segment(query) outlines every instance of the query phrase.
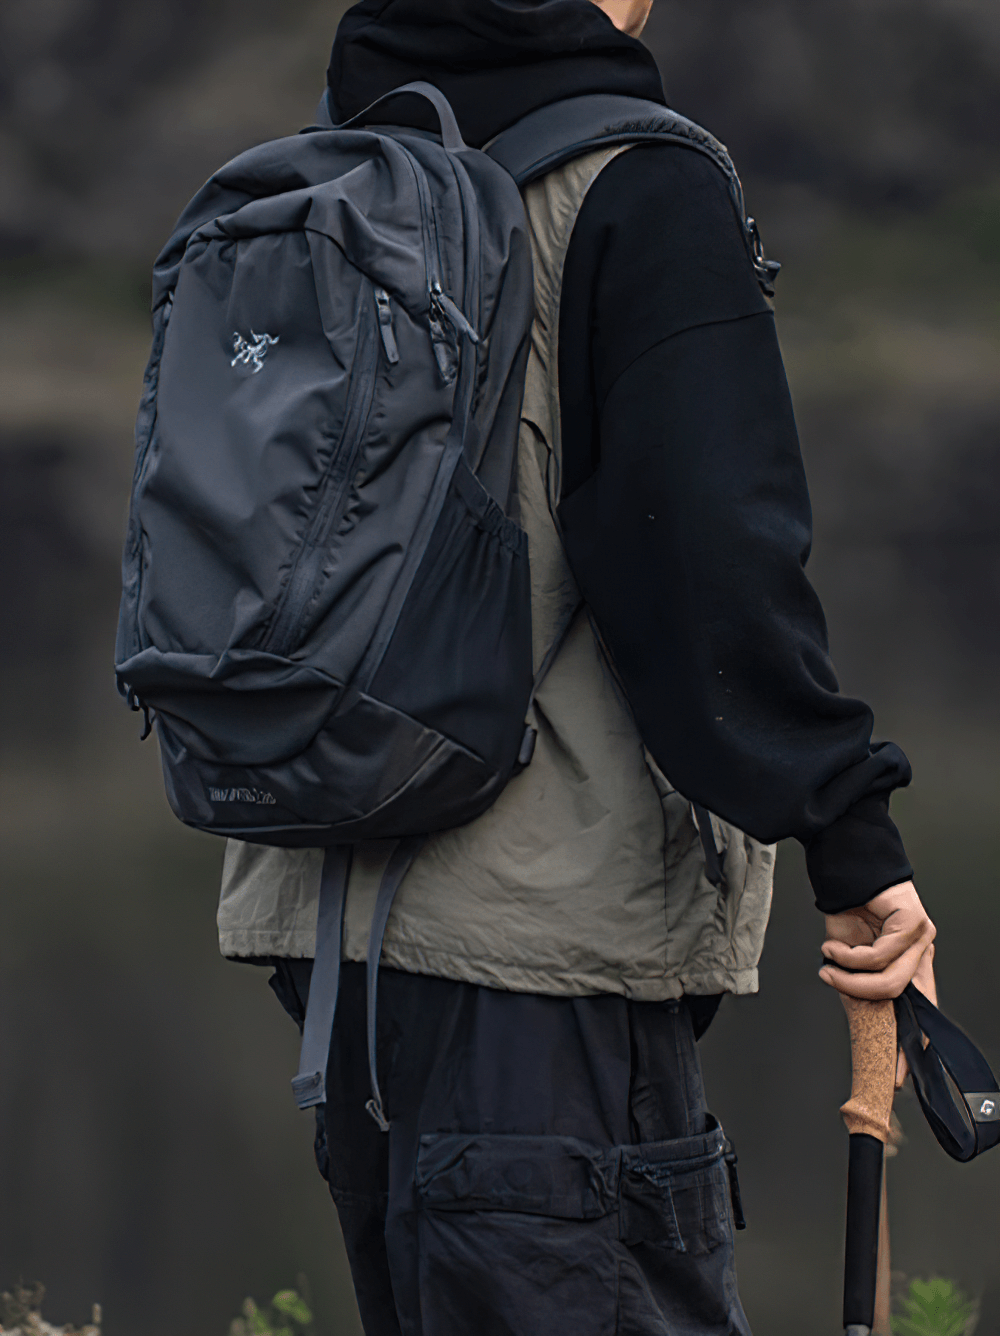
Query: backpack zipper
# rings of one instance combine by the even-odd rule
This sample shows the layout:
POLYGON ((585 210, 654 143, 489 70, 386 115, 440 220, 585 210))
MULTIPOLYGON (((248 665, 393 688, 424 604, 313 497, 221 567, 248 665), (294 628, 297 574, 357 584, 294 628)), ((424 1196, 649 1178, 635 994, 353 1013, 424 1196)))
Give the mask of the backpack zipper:
POLYGON ((394 365, 399 362, 399 355, 393 329, 389 295, 383 287, 375 287, 374 292, 378 313, 378 319, 382 341, 389 363, 394 365))
POLYGON ((163 303, 163 311, 159 324, 155 328, 154 340, 149 363, 143 386, 140 413, 148 405, 148 420, 143 427, 143 439, 137 451, 133 471, 132 494, 137 495, 143 482, 158 415, 157 392, 166 334, 172 312, 173 298, 171 293, 163 303))
POLYGON ((421 229, 425 266, 425 276, 429 291, 431 285, 441 268, 441 256, 436 219, 424 169, 412 153, 401 142, 395 141, 405 155, 413 171, 417 189, 422 225, 421 229))
POLYGON ((452 383, 457 375, 459 357, 445 330, 442 318, 460 334, 465 334, 476 345, 479 341, 478 333, 458 306, 443 290, 440 279, 442 263, 436 219, 424 169, 412 153, 402 144, 396 141, 410 163, 416 182, 422 222, 422 234, 429 304, 428 320, 433 350, 442 378, 446 384, 452 383))
MULTIPOLYGON (((137 654, 143 647, 139 622, 142 605, 144 554, 143 531, 136 514, 138 500, 144 485, 158 418, 158 385, 166 334, 173 308, 173 293, 165 299, 159 323, 154 323, 154 339, 148 366, 144 378, 139 417, 145 412, 147 416, 142 429, 141 443, 137 445, 130 496, 124 559, 134 566, 136 588, 134 614, 129 629, 131 652, 137 654)), ((150 724, 147 714, 142 740, 149 736, 150 724)))
POLYGON ((479 335, 452 299, 444 293, 438 279, 434 277, 429 286, 429 306, 428 321, 434 355, 443 382, 450 386, 457 377, 460 359, 457 341, 450 338, 445 326, 446 322, 460 336, 464 334, 475 344, 479 344, 479 335))
POLYGON ((322 568, 328 554, 328 538, 341 519, 347 501, 370 411, 376 378, 374 351, 374 313, 371 304, 363 302, 362 324, 354 361, 355 370, 351 381, 343 426, 325 475, 314 519, 299 547, 284 591, 279 600, 270 626, 261 643, 260 649, 279 655, 287 654, 296 642, 296 633, 300 633, 299 618, 312 602, 320 583, 322 568))
POLYGON ((442 289, 439 279, 434 278, 430 285, 430 299, 431 307, 441 313, 457 331, 467 336, 474 345, 480 342, 478 333, 458 306, 442 289))

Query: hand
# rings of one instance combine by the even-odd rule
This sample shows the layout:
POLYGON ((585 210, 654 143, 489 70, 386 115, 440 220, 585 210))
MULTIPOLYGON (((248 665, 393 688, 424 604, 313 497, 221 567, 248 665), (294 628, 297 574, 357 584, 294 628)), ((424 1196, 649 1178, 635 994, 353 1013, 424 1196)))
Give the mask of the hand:
MULTIPOLYGON (((933 968, 935 928, 921 902, 912 881, 884 890, 865 905, 826 917, 827 940, 823 943, 822 952, 828 962, 820 971, 820 979, 842 993, 867 1000, 878 1000, 898 997, 910 981, 933 1003, 938 1004, 933 968)), ((896 1086, 901 1087, 908 1070, 904 1055, 900 1052, 897 1065, 896 1086)))

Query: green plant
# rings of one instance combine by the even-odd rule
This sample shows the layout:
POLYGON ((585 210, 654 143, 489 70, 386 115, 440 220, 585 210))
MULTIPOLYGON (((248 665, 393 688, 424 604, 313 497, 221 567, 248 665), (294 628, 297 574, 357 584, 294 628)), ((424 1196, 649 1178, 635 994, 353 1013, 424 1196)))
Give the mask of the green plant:
POLYGON ((311 1336, 313 1318, 310 1309, 304 1300, 296 1290, 289 1289, 280 1291, 272 1298, 269 1308, 265 1309, 258 1306, 253 1299, 248 1297, 243 1304, 243 1316, 233 1320, 230 1326, 230 1336, 311 1336))
POLYGON ((911 1281, 908 1293, 901 1299, 905 1312, 892 1317, 893 1336, 971 1336, 978 1322, 978 1303, 967 1296, 953 1281, 937 1277, 924 1281, 916 1279, 911 1281))

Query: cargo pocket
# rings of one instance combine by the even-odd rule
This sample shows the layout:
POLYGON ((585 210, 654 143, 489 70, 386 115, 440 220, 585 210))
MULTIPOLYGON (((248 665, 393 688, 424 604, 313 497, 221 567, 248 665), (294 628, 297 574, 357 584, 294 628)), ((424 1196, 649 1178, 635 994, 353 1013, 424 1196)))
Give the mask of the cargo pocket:
POLYGON ((617 1289, 619 1262, 617 1183, 618 1149, 603 1149, 572 1138, 505 1135, 428 1134, 421 1137, 416 1178, 419 1201, 419 1281, 423 1336, 536 1336, 614 1336, 617 1331, 617 1289))
POLYGON ((629 1245, 652 1243, 677 1252, 700 1256, 732 1241, 728 1175, 724 1161, 725 1137, 712 1115, 713 1129, 701 1136, 623 1147, 621 1177, 622 1219, 622 1240, 629 1245))
POLYGON ((729 1178, 725 1161, 726 1139, 716 1120, 709 1114, 709 1129, 704 1135, 622 1148, 620 1179, 620 1235, 624 1250, 619 1273, 619 1336, 682 1331, 730 1336, 749 1332, 736 1290, 729 1178))

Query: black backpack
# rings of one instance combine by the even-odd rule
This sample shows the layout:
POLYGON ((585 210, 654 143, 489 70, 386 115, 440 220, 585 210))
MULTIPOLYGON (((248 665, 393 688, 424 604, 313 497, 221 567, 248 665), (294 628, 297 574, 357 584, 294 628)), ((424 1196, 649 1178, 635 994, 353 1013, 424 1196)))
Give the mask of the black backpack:
POLYGON ((466 148, 445 98, 422 84, 441 120, 441 142, 426 134, 348 128, 304 134, 255 147, 220 170, 189 204, 154 268, 154 339, 139 417, 116 661, 119 686, 133 704, 155 713, 169 804, 182 821, 205 831, 272 844, 306 846, 431 831, 471 820, 494 800, 517 762, 532 681, 527 549, 513 495, 521 389, 532 310, 531 258, 521 201, 512 177, 484 154, 466 148))
POLYGON ((371 928, 369 1027, 373 1043, 375 978, 384 927, 394 893, 423 837, 482 814, 532 752, 529 700, 555 649, 533 683, 528 551, 517 517, 516 473, 519 420, 533 304, 531 251, 519 186, 597 145, 652 140, 673 142, 709 155, 725 174, 757 277, 767 292, 777 265, 765 260, 727 151, 704 130, 656 103, 602 94, 572 99, 533 112, 480 151, 465 146, 447 99, 428 83, 401 87, 346 124, 334 128, 323 100, 318 127, 247 151, 217 172, 187 207, 154 267, 152 347, 139 414, 116 655, 118 689, 157 726, 168 800, 180 820, 205 831, 273 845, 326 846, 317 952, 297 1095, 304 1106, 323 1100, 323 1069, 336 997, 341 918, 352 843, 366 838, 398 838, 371 928), (441 134, 388 124, 394 100, 416 96, 433 105, 441 134))

